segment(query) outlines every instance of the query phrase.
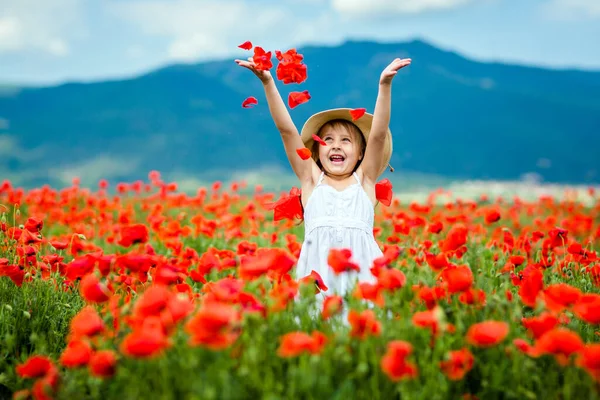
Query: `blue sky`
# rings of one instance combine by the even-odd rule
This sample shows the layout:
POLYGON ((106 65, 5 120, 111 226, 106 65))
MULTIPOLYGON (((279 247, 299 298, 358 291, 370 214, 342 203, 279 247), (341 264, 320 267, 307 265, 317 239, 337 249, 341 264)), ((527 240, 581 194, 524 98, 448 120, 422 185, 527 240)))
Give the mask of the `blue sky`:
POLYGON ((335 44, 347 39, 371 39, 383 41, 400 41, 420 38, 444 49, 456 51, 467 57, 483 61, 494 61, 559 68, 600 69, 600 0, 0 0, 0 83, 52 84, 68 81, 87 81, 132 76, 168 64, 178 62, 194 62, 217 58, 233 58, 244 54, 236 46, 247 40, 269 49, 285 49, 306 44, 335 44))

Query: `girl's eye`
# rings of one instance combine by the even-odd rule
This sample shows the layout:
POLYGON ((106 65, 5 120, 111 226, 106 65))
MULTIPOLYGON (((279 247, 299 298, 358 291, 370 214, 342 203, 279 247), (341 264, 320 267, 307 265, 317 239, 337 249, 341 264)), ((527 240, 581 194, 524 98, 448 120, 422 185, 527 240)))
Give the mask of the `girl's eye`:
POLYGON ((342 140, 349 142, 350 142, 350 139, 349 138, 345 138, 342 140))
POLYGON ((326 141, 331 140, 332 140, 331 137, 326 137, 324 140, 326 141))

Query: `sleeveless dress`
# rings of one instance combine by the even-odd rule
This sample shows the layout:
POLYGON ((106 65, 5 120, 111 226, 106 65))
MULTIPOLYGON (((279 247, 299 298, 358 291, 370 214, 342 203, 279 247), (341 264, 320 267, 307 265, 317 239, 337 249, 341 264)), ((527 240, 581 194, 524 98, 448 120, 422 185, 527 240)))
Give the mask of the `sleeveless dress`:
POLYGON ((335 294, 344 296, 355 285, 356 281, 373 283, 377 280, 370 271, 374 260, 383 255, 373 235, 374 215, 374 208, 372 203, 363 188, 356 172, 352 173, 357 182, 340 191, 328 185, 323 183, 324 173, 322 171, 317 184, 308 200, 304 210, 305 236, 301 249, 296 268, 297 280, 309 275, 312 269, 319 273, 328 289, 322 293, 326 296, 335 294), (351 260, 360 266, 360 272, 346 272, 336 275, 327 262, 329 250, 333 248, 349 248, 352 252, 351 260))

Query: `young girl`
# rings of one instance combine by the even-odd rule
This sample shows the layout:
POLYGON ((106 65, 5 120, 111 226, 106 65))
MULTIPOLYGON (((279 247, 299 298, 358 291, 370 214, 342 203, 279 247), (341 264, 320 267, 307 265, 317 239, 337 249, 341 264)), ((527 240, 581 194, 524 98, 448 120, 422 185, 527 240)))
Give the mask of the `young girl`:
POLYGON ((307 276, 314 270, 320 275, 328 289, 323 295, 337 294, 344 296, 357 282, 374 282, 375 278, 370 271, 374 260, 383 255, 373 235, 374 208, 377 203, 375 192, 375 183, 388 166, 392 150, 392 140, 389 128, 392 80, 399 70, 411 64, 411 59, 394 59, 381 73, 377 100, 373 114, 366 113, 354 122, 349 108, 328 110, 313 115, 305 124, 300 135, 292 120, 269 71, 258 70, 250 57, 247 61, 235 60, 238 65, 250 69, 263 83, 271 115, 281 135, 286 153, 293 170, 300 181, 301 193, 301 202, 304 208, 305 236, 296 269, 297 280, 307 276), (352 253, 351 261, 361 266, 359 272, 336 274, 327 261, 331 249, 350 249, 352 253), (295 150, 304 147, 311 149, 313 157, 303 161, 295 150), (313 135, 318 136, 324 144, 313 141, 313 135))

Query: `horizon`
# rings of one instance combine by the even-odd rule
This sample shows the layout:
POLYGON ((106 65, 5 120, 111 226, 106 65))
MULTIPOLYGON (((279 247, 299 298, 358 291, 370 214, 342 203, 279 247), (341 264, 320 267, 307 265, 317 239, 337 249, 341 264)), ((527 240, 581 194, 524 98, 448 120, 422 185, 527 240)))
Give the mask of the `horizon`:
MULTIPOLYGON (((600 66, 593 69, 583 67, 553 66, 502 61, 503 60, 482 60, 472 57, 470 57, 459 51, 440 47, 423 38, 416 37, 411 39, 390 41, 379 40, 364 38, 347 38, 337 43, 328 43, 324 44, 314 43, 306 43, 296 46, 288 47, 297 49, 318 48, 331 48, 340 47, 350 43, 369 43, 385 45, 404 44, 419 42, 423 43, 445 53, 450 53, 473 62, 489 65, 501 65, 561 72, 569 72, 600 73, 600 66)), ((187 62, 182 61, 169 63, 152 67, 151 68, 127 75, 121 75, 82 79, 74 79, 48 83, 18 83, 4 82, 0 81, 0 88, 48 88, 71 84, 90 84, 104 82, 115 82, 135 79, 154 72, 164 69, 177 66, 189 66, 198 65, 216 62, 226 62, 237 57, 234 56, 218 56, 211 59, 192 60, 187 62)), ((247 52, 241 50, 239 57, 247 55, 247 52)), ((268 51, 276 49, 264 49, 268 51)))

